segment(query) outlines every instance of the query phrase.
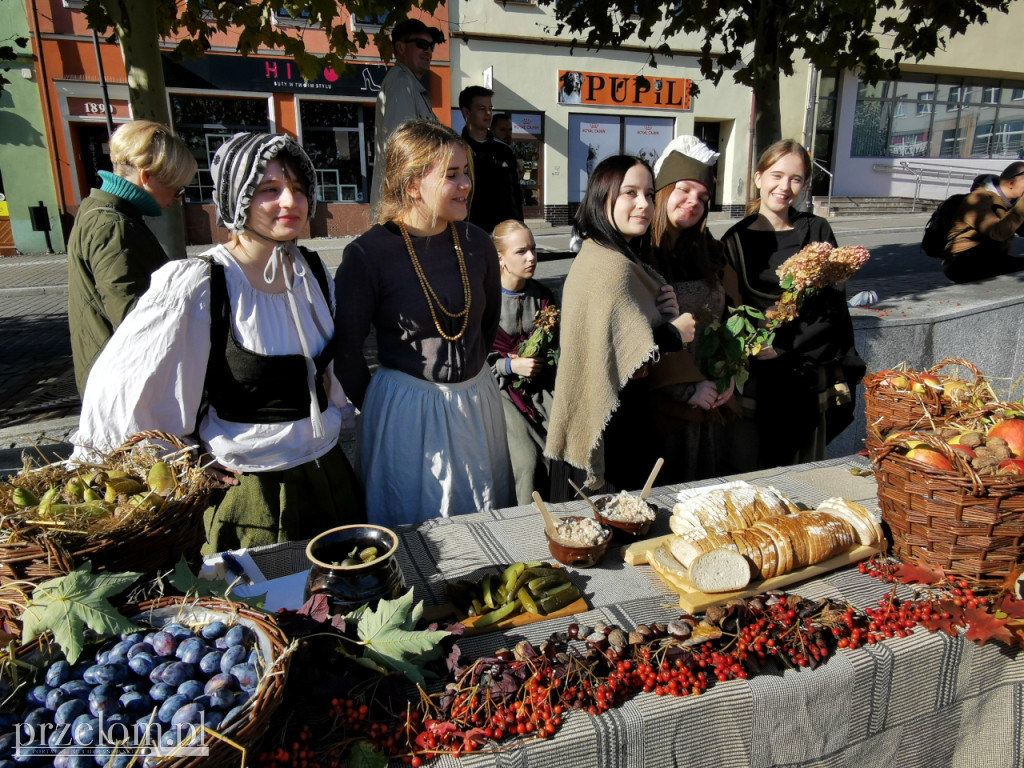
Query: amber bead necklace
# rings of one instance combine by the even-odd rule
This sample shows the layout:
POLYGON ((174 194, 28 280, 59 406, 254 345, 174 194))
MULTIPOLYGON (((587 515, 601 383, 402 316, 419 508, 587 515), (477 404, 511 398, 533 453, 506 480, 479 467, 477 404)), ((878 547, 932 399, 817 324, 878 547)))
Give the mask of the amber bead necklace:
POLYGON ((435 326, 440 336, 447 341, 456 341, 464 335, 468 325, 471 300, 471 288, 464 256, 454 222, 449 223, 459 267, 460 274, 464 295, 464 308, 461 312, 453 313, 444 306, 430 285, 417 256, 406 225, 400 221, 396 221, 405 243, 413 266, 428 304, 429 310, 435 326), (447 316, 453 319, 462 318, 462 328, 454 335, 448 335, 442 328, 435 310, 435 305, 447 316))

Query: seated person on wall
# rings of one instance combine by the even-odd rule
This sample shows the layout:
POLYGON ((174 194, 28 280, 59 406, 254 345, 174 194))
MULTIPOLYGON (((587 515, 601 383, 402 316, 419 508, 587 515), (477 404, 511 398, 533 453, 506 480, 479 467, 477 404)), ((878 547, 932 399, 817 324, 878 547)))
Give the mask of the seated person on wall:
POLYGON ((1024 161, 1016 161, 1005 168, 1001 174, 976 180, 976 184, 959 209, 948 237, 942 270, 952 282, 962 283, 1024 270, 1024 258, 1013 257, 1009 253, 1014 235, 1024 224, 1024 161))

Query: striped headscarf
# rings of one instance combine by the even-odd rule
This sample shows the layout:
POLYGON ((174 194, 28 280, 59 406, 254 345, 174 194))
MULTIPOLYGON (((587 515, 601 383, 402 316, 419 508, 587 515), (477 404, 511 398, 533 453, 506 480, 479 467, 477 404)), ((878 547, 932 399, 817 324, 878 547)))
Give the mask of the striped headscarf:
POLYGON ((217 223, 235 233, 244 231, 254 192, 262 180, 269 162, 283 152, 290 154, 296 162, 305 178, 308 202, 308 219, 314 218, 316 207, 316 175, 314 167, 308 156, 291 136, 262 133, 237 133, 221 145, 215 153, 210 170, 214 185, 214 199, 217 209, 217 223))

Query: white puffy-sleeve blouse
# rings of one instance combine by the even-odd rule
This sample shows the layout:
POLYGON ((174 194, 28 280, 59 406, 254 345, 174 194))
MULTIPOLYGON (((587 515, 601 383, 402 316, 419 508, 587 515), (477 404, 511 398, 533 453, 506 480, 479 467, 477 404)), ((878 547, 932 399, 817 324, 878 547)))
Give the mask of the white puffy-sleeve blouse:
MULTIPOLYGON (((84 392, 79 430, 71 438, 76 447, 74 458, 88 458, 93 450, 107 454, 136 432, 155 429, 182 437, 187 443, 196 432, 197 418, 199 443, 211 457, 229 469, 254 472, 286 469, 319 458, 337 443, 344 414, 352 410, 330 365, 324 375, 330 403, 322 413, 323 435, 316 438, 311 419, 269 424, 246 424, 222 420, 212 406, 200 415, 210 343, 211 318, 209 264, 198 258, 170 262, 153 274, 151 285, 108 342, 93 367, 84 392)), ((202 254, 224 266, 234 336, 245 349, 265 355, 303 354, 302 345, 286 292, 271 293, 254 288, 226 248, 218 246, 202 254)), ((330 342, 334 327, 330 306, 302 256, 293 251, 299 264, 292 281, 299 319, 311 355, 315 356, 330 342)), ((333 283, 329 282, 331 305, 334 301, 333 283)))

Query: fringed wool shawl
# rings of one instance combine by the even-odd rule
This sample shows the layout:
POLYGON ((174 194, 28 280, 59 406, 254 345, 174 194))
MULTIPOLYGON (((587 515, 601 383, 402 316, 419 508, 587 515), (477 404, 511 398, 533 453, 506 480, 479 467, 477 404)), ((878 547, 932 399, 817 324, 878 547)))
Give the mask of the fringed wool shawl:
POLYGON ((559 459, 587 472, 586 486, 593 488, 603 485, 604 465, 602 433, 619 403, 619 392, 642 365, 658 358, 658 348, 654 341, 652 327, 665 322, 656 307, 657 292, 665 282, 656 272, 633 262, 620 253, 586 240, 570 269, 563 290, 560 329, 560 355, 545 453, 550 458, 559 459))

